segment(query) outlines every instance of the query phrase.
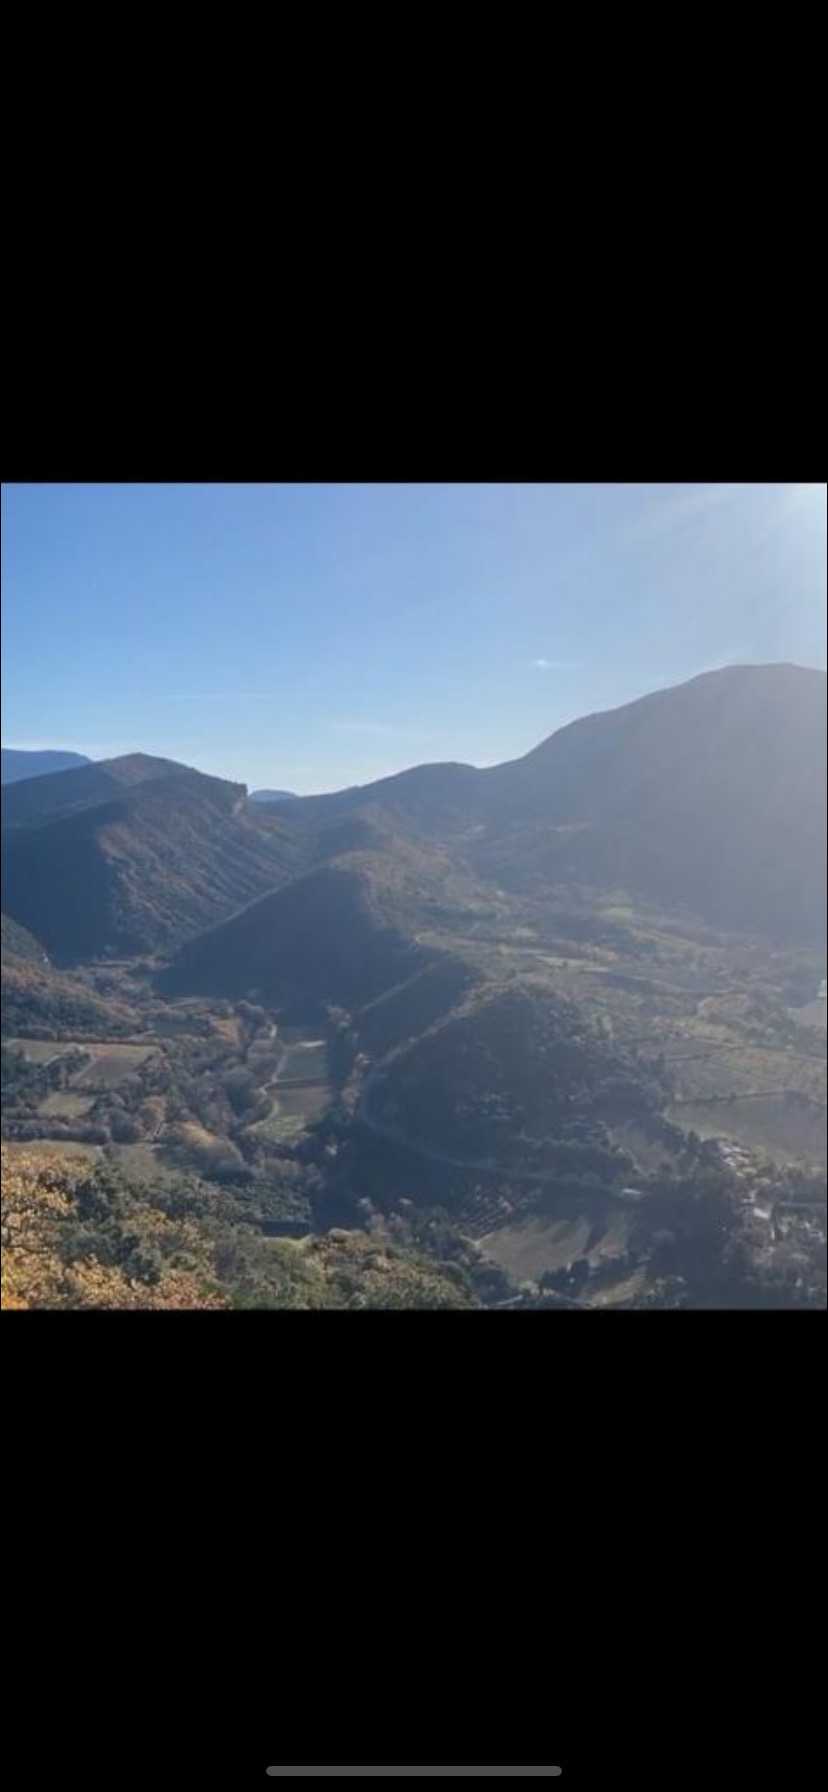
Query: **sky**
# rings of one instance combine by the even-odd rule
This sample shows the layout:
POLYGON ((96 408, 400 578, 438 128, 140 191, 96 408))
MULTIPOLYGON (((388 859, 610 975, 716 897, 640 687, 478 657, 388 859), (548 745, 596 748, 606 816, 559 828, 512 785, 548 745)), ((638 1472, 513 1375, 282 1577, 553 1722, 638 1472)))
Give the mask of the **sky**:
POLYGON ((826 666, 826 485, 346 484, 10 485, 2 489, 2 741, 7 747, 72 749, 97 759, 137 750, 162 755, 247 784, 309 793, 361 783, 424 761, 457 760, 481 766, 520 756, 568 721, 727 664, 777 661, 826 666))

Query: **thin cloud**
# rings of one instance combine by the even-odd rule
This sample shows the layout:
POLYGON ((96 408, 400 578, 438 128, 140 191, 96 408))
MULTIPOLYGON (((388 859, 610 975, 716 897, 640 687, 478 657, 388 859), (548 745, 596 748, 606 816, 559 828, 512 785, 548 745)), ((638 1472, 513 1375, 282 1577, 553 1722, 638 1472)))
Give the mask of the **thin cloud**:
POLYGON ((545 671, 561 671, 577 669, 578 662, 567 660, 554 660, 539 656, 532 661, 532 666, 537 669, 545 671))

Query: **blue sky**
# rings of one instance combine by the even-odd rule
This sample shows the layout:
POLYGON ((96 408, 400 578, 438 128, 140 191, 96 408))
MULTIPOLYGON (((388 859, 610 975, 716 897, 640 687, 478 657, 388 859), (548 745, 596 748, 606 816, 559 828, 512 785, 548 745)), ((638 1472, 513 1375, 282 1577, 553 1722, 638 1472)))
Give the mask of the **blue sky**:
POLYGON ((100 757, 136 750, 165 755, 247 783, 309 792, 363 782, 420 761, 453 759, 483 765, 518 756, 565 722, 727 663, 788 660, 826 666, 826 487, 815 485, 191 485, 6 485, 2 497, 3 744, 67 748, 100 757))

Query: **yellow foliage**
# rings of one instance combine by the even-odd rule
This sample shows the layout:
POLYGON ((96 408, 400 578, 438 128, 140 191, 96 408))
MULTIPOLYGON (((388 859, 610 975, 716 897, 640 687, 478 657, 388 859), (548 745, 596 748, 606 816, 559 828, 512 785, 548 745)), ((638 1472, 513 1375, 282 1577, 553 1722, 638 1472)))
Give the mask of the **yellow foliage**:
POLYGON ((140 1228, 145 1240, 188 1245, 204 1262, 204 1274, 169 1265, 154 1285, 128 1279, 120 1267, 101 1264, 93 1255, 66 1264, 59 1254, 61 1228, 73 1214, 72 1193, 88 1169, 83 1165, 71 1165, 47 1152, 34 1151, 12 1157, 5 1151, 0 1152, 0 1177, 2 1181, 2 1276, 1 1303, 4 1310, 99 1308, 161 1309, 226 1307, 225 1297, 209 1286, 210 1260, 193 1222, 173 1222, 147 1205, 141 1209, 140 1228))

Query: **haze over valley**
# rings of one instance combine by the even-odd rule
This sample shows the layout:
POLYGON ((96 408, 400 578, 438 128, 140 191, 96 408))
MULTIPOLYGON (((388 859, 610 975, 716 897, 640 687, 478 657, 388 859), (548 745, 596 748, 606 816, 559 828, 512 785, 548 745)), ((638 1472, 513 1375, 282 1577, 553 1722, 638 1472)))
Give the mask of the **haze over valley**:
POLYGON ((825 1297, 826 673, 788 663, 726 666, 560 728, 521 757, 487 767, 431 762, 323 796, 290 796, 278 780, 262 791, 141 751, 24 776, 3 758, 3 1173, 18 1223, 48 1240, 42 1287, 13 1252, 4 1304, 583 1307, 823 1304, 825 1297), (61 1216, 45 1202, 44 1188, 59 1190, 61 1216))

